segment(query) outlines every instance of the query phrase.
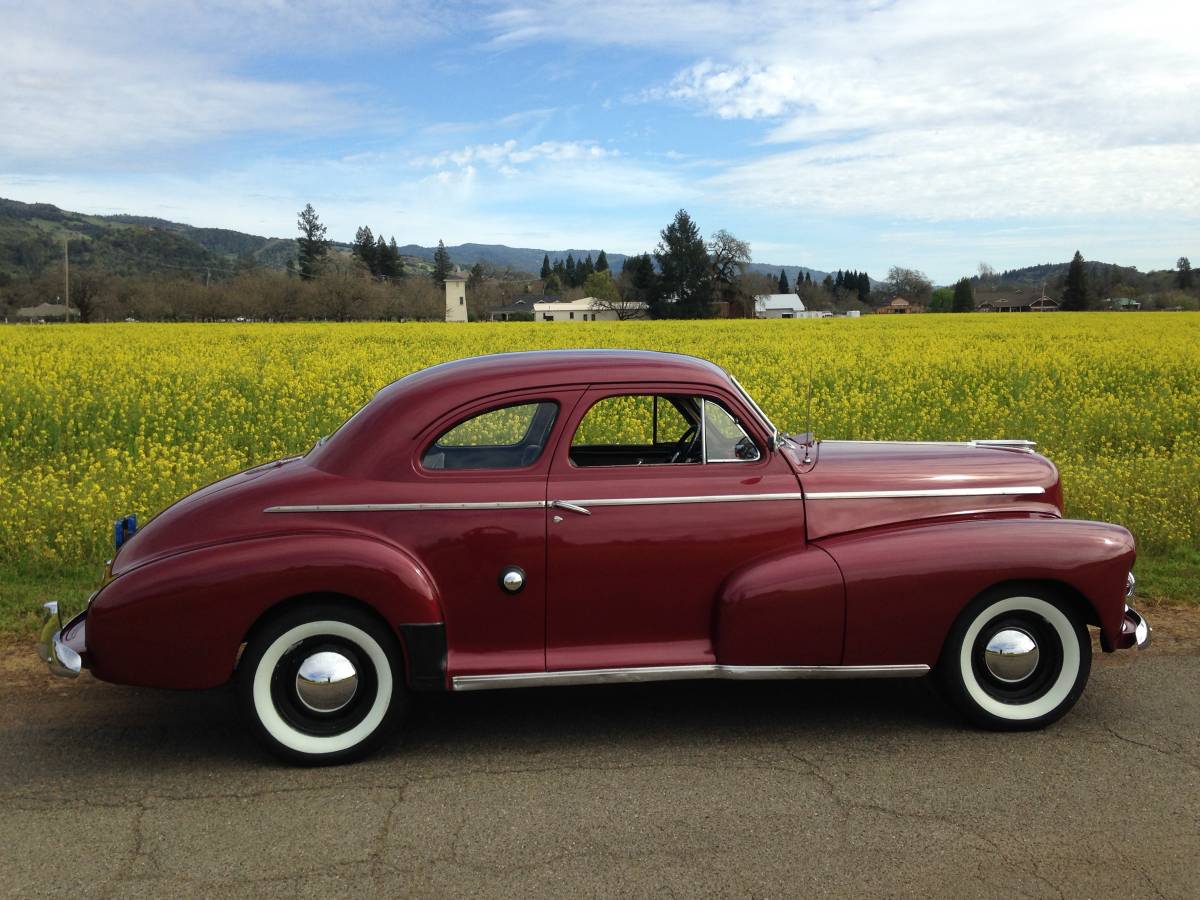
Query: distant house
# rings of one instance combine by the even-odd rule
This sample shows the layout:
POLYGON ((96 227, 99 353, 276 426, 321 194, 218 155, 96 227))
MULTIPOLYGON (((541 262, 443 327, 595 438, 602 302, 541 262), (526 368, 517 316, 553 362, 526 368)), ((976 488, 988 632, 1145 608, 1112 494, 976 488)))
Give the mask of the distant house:
POLYGON ((1036 298, 1018 298, 1012 299, 1001 297, 990 298, 978 304, 975 310, 983 312, 1051 312, 1059 310, 1059 303, 1043 295, 1036 298))
POLYGON ((640 302, 620 302, 621 312, 594 297, 586 297, 578 300, 570 301, 535 302, 533 306, 534 320, 540 322, 591 321, 619 321, 623 312, 627 318, 643 316, 648 308, 647 304, 640 302))
POLYGON ((1140 301, 1130 298, 1122 297, 1116 298, 1108 298, 1101 302, 1105 307, 1113 310, 1124 311, 1140 310, 1141 306, 1140 301))
POLYGON ((877 314, 906 314, 923 312, 923 307, 918 304, 914 304, 902 296, 896 296, 888 303, 876 310, 877 314))
POLYGON ((39 322, 49 320, 62 320, 72 318, 78 319, 79 315, 78 309, 62 304, 53 304, 44 302, 36 306, 19 308, 16 313, 16 319, 34 322, 39 322))
POLYGON ((754 299, 755 318, 768 319, 819 318, 829 317, 833 314, 828 311, 808 311, 799 296, 793 293, 775 294, 756 295, 754 299))
POLYGON ((556 295, 536 294, 526 294, 513 299, 508 305, 494 309, 490 312, 489 317, 491 321, 532 321, 535 315, 534 306, 538 303, 551 303, 558 302, 560 298, 556 295))

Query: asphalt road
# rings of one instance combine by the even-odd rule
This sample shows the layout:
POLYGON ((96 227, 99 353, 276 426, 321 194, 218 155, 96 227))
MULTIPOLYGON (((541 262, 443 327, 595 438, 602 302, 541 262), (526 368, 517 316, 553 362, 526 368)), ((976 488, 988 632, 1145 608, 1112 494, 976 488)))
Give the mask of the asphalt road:
POLYGON ((381 755, 354 766, 305 771, 276 765, 238 728, 227 693, 172 693, 52 679, 27 659, 28 647, 8 645, 0 695, 0 893, 10 896, 250 895, 323 896, 806 896, 823 895, 1020 896, 1196 896, 1200 870, 1200 654, 1166 642, 1166 648, 1100 659, 1084 698, 1066 720, 1044 733, 996 735, 962 727, 924 682, 689 683, 493 692, 421 698, 404 733, 381 755))

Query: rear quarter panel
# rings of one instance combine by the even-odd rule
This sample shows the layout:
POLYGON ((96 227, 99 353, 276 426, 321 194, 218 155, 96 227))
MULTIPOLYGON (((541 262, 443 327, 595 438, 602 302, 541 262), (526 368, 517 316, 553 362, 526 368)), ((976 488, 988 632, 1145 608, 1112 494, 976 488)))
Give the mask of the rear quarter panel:
POLYGON ((845 665, 920 664, 935 665, 949 629, 966 604, 989 587, 1012 580, 1060 583, 1086 600, 1106 638, 1114 643, 1121 630, 1126 579, 1135 557, 1133 538, 1125 528, 1105 523, 1045 518, 1007 518, 1003 519, 936 522, 844 535, 817 542, 836 560, 846 582, 845 665))
POLYGON ((411 557, 384 543, 352 535, 311 533, 219 544, 155 560, 121 575, 102 589, 89 608, 87 630, 89 661, 95 676, 111 682, 173 688, 209 688, 225 682, 233 673, 239 647, 254 623, 272 607, 289 598, 316 593, 346 594, 373 607, 390 625, 441 623, 439 600, 426 573, 411 557))

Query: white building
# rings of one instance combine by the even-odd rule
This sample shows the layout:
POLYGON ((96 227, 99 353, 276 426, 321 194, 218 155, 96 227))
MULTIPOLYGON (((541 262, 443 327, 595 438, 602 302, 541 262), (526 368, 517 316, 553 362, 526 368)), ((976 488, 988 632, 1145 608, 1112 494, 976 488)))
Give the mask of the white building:
POLYGON ((536 302, 533 306, 534 320, 540 322, 585 321, 618 321, 623 313, 627 319, 643 316, 648 308, 646 303, 619 301, 621 312, 614 308, 610 308, 594 297, 586 297, 578 300, 568 301, 536 302))
POLYGON ((799 296, 793 293, 784 294, 755 295, 755 318, 767 319, 819 318, 832 316, 829 311, 808 311, 799 296))
POLYGON ((467 280, 467 276, 458 272, 446 275, 445 284, 446 297, 445 322, 468 322, 467 308, 465 302, 465 287, 467 280))

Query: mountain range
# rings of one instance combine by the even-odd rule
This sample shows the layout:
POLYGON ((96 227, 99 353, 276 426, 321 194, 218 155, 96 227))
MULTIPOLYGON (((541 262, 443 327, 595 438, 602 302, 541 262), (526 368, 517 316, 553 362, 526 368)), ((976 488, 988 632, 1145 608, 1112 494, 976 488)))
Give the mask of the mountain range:
MULTIPOLYGON (((70 241, 71 262, 76 265, 96 265, 121 275, 186 273, 217 278, 236 272, 239 262, 282 270, 296 255, 295 239, 258 236, 229 229, 198 227, 154 217, 130 215, 93 215, 64 210, 50 204, 28 203, 0 198, 0 276, 36 276, 62 256, 64 239, 70 241)), ((570 255, 580 262, 589 255, 597 259, 601 248, 571 248, 555 250, 513 247, 500 244, 467 243, 446 247, 454 264, 466 269, 478 263, 499 271, 538 274, 545 256, 553 263, 570 255)), ((435 248, 410 243, 398 248, 409 270, 431 270, 435 248)), ((792 283, 798 273, 809 272, 814 280, 824 279, 826 272, 802 266, 750 263, 747 270, 775 276, 783 269, 792 283)), ((609 266, 618 273, 628 256, 608 251, 609 266)), ((334 241, 333 248, 349 252, 351 244, 334 241)))

